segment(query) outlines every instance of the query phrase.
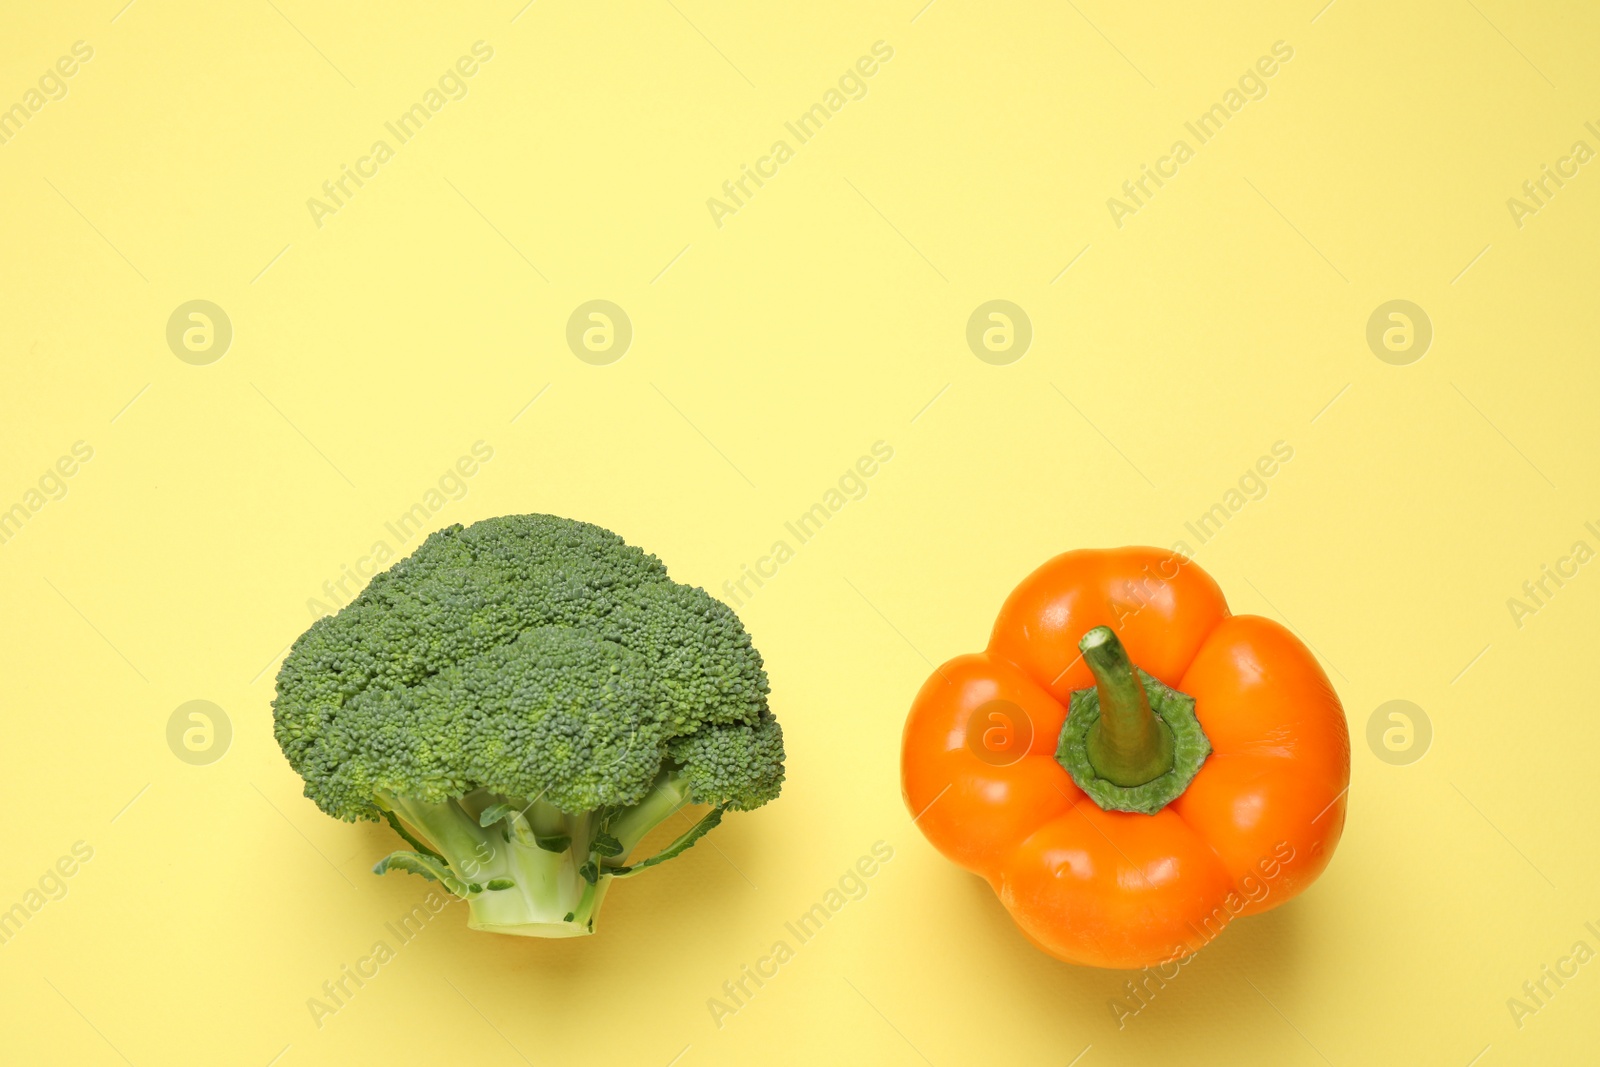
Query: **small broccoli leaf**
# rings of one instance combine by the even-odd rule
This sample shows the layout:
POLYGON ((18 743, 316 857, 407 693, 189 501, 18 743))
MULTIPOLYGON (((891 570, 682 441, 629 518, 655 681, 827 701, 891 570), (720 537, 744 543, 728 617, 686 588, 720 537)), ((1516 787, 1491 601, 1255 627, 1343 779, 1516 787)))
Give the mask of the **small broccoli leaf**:
POLYGON ((563 921, 570 922, 574 920, 575 916, 575 912, 568 912, 564 917, 563 921))
POLYGON ((399 870, 419 875, 431 881, 438 881, 458 895, 465 895, 465 887, 445 863, 430 855, 417 852, 396 851, 381 859, 373 868, 373 873, 382 875, 392 870, 399 870))
POLYGON ((565 852, 571 844, 570 835, 541 835, 536 837, 536 844, 541 849, 553 852, 565 852))
POLYGON ((690 848, 702 837, 720 823, 727 806, 724 805, 713 809, 659 853, 637 864, 608 868, 606 872, 616 877, 628 877, 650 867, 674 858, 690 848))
POLYGON ((472 883, 468 883, 467 888, 471 893, 480 893, 484 891, 483 885, 479 883, 474 882, 472 883))
POLYGON ((502 878, 492 880, 487 883, 486 888, 491 891, 500 891, 513 888, 515 884, 514 880, 502 878))
POLYGON ((378 808, 394 831, 399 835, 419 853, 432 857, 442 863, 446 863, 444 857, 420 841, 405 829, 393 812, 385 808, 378 808))
POLYGON ((610 834, 602 832, 594 840, 592 847, 594 852, 603 857, 614 857, 622 854, 623 847, 620 841, 610 834))
POLYGON ((503 819, 514 810, 513 806, 507 803, 502 802, 491 805, 483 811, 479 818, 479 826, 487 827, 503 819))
POLYGON ((588 884, 593 885, 597 882, 599 871, 596 863, 592 860, 586 862, 580 867, 578 872, 588 884))

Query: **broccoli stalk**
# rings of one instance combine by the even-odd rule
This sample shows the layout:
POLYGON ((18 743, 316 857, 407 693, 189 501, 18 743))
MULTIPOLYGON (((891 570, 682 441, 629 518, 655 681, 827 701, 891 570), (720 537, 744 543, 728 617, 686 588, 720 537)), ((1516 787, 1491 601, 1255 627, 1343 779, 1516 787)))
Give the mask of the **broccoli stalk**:
POLYGON ((439 530, 335 615, 320 619, 296 641, 278 674, 274 736, 320 809, 346 821, 383 819, 411 846, 378 862, 375 873, 401 869, 434 880, 468 902, 472 929, 554 938, 590 933, 608 884, 681 854, 732 810, 751 810, 778 796, 784 776, 782 731, 767 705, 767 679, 760 657, 733 611, 704 592, 669 580, 661 562, 599 527, 545 515, 520 515, 439 530), (710 806, 710 812, 655 856, 629 862, 641 839, 690 801, 710 806))
POLYGON ((543 820, 547 829, 560 829, 560 834, 536 835, 524 810, 541 804, 506 807, 510 802, 496 798, 494 804, 507 808, 504 817, 486 827, 468 808, 469 798, 432 803, 385 795, 395 814, 418 834, 446 865, 414 861, 419 853, 394 853, 373 868, 379 874, 395 867, 436 879, 469 903, 469 926, 475 929, 548 937, 575 936, 589 933, 605 886, 587 881, 578 872, 593 850, 591 815, 567 816, 557 813, 543 820))
POLYGON ((593 932, 596 915, 609 883, 682 853, 720 820, 723 808, 719 806, 652 858, 631 866, 625 860, 648 833, 691 801, 691 785, 686 775, 674 770, 663 772, 641 803, 617 810, 567 814, 542 799, 528 802, 479 791, 462 798, 430 803, 385 793, 378 797, 384 811, 401 820, 394 828, 418 851, 392 853, 374 867, 375 874, 401 869, 435 880, 469 903, 471 929, 529 936, 556 937, 580 936, 593 932))

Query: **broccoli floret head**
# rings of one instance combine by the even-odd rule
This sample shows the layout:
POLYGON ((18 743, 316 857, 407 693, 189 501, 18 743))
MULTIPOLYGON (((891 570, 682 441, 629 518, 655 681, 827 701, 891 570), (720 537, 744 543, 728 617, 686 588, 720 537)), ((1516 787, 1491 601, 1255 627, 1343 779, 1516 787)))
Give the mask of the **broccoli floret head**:
POLYGON ((274 710, 276 739, 314 802, 327 814, 346 820, 385 820, 414 847, 378 864, 434 878, 470 901, 476 928, 550 936, 589 932, 605 884, 681 852, 719 821, 724 811, 757 808, 778 795, 784 778, 782 731, 767 707, 768 684, 761 658, 734 612, 701 589, 674 583, 659 560, 595 525, 547 515, 516 515, 438 530, 336 614, 319 619, 294 643, 279 672, 274 710), (676 816, 687 829, 657 857, 630 865, 627 854, 652 827, 676 816), (690 801, 713 806, 697 824, 678 813, 690 801))

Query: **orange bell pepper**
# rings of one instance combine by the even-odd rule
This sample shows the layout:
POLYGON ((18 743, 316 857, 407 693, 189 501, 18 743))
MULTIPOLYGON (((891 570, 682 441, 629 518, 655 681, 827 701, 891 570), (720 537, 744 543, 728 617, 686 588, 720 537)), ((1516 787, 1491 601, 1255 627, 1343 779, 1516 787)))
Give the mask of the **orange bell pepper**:
POLYGON ((1263 617, 1231 614, 1216 583, 1187 557, 1150 548, 1074 551, 1055 557, 1024 579, 1002 606, 986 651, 957 657, 936 670, 915 698, 902 738, 903 798, 926 837, 945 857, 987 879, 1024 934, 1046 952, 1073 964, 1133 969, 1181 959, 1202 948, 1234 918, 1269 910, 1300 894, 1325 868, 1343 830, 1350 765, 1348 729, 1339 699, 1309 650, 1283 626, 1263 617))

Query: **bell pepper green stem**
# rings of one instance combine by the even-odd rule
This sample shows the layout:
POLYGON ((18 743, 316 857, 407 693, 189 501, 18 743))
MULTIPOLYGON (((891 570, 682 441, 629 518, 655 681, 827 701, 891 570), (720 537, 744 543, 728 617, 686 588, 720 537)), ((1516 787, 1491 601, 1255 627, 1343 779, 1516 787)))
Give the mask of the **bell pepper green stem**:
POLYGON ((1174 743, 1170 728, 1152 711, 1146 693, 1121 642, 1108 626, 1091 629, 1078 644, 1094 677, 1099 698, 1100 718, 1089 731, 1085 743, 1089 762, 1098 776, 1123 788, 1142 785, 1164 775, 1174 767, 1174 743))

